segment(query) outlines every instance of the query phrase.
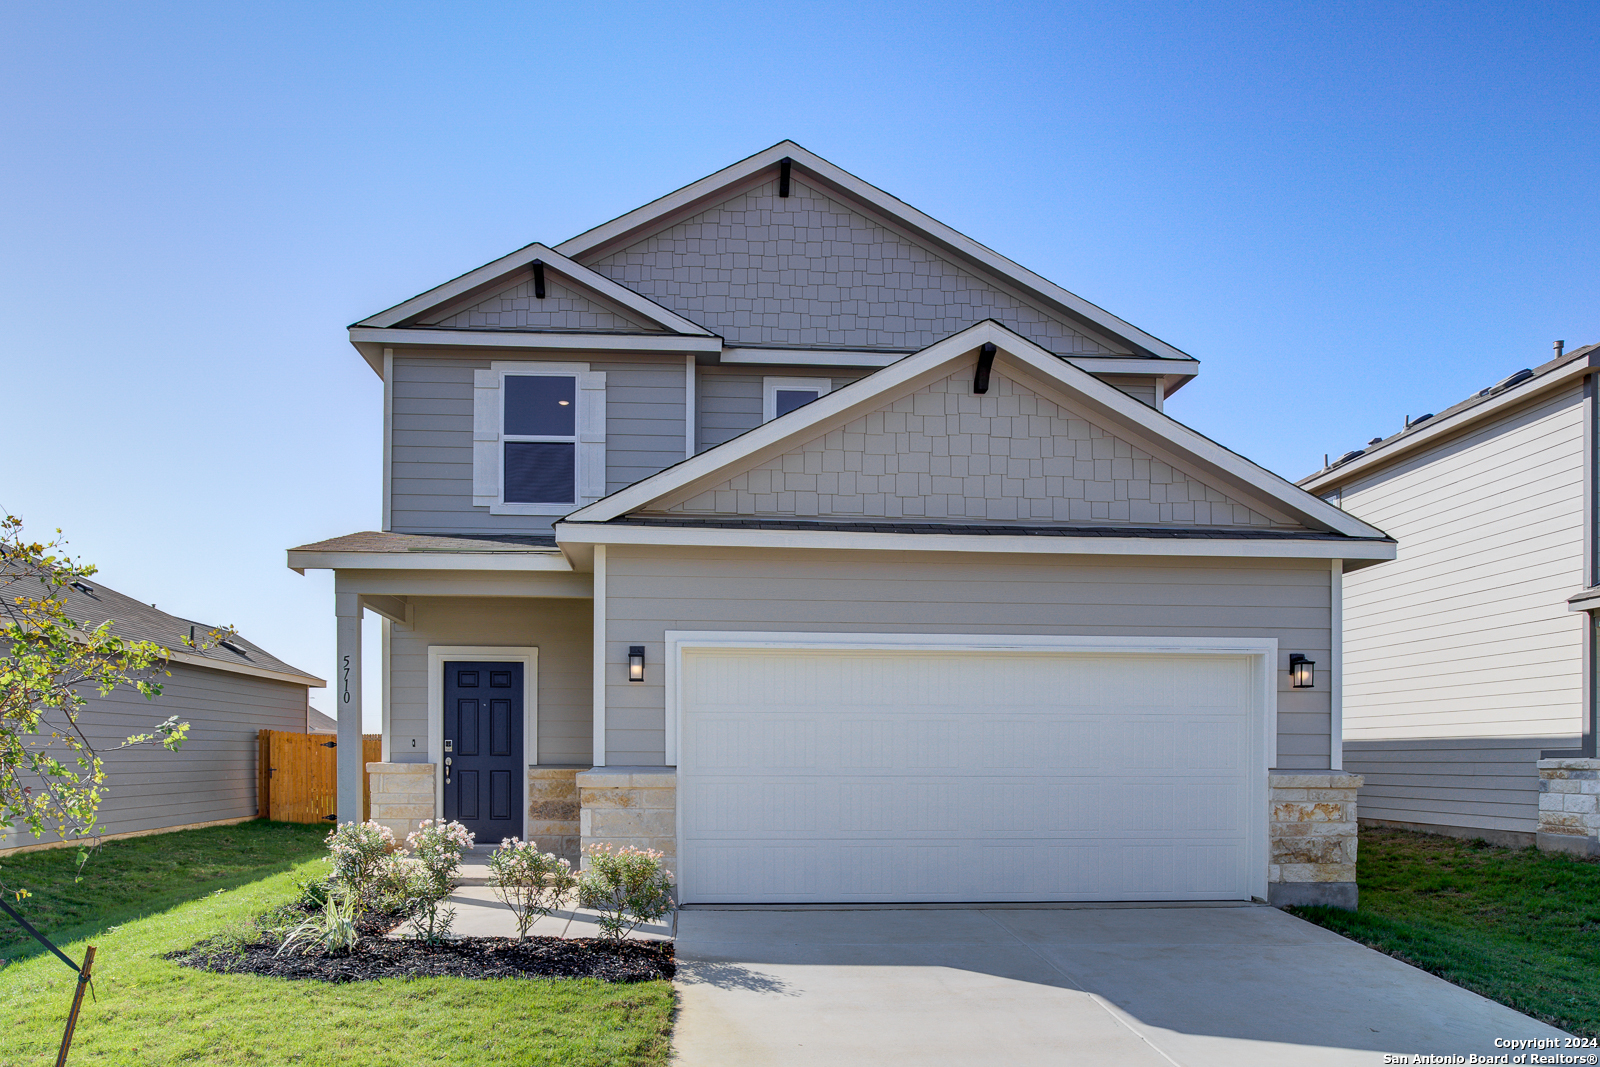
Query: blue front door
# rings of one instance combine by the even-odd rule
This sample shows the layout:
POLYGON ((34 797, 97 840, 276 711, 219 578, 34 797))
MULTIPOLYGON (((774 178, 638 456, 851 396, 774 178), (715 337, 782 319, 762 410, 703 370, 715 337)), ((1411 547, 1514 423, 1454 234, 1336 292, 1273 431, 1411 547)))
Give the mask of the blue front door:
POLYGON ((443 744, 444 776, 444 818, 460 822, 475 833, 478 845, 496 845, 504 839, 522 834, 524 685, 523 663, 508 662, 449 662, 445 664, 443 744))

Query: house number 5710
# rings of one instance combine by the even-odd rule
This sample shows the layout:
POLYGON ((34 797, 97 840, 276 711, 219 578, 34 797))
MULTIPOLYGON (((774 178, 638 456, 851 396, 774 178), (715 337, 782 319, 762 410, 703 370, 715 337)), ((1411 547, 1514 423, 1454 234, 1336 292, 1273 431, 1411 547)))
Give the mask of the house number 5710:
POLYGON ((343 681, 343 686, 341 702, 347 704, 350 700, 350 687, 349 683, 350 669, 350 655, 345 655, 342 659, 343 681))

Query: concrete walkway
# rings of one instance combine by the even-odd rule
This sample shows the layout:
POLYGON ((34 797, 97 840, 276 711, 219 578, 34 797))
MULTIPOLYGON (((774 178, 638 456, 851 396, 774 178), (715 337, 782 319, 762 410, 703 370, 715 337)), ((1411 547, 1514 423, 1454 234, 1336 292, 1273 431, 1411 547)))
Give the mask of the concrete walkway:
POLYGON ((677 1067, 900 1065, 1192 1067, 1332 1067, 1382 1064, 1386 1053, 1492 1053, 1494 1038, 1560 1038, 1558 1030, 1265 905, 1195 906, 1155 905, 973 910, 687 911, 678 916, 680 1012, 673 1039, 677 1067))

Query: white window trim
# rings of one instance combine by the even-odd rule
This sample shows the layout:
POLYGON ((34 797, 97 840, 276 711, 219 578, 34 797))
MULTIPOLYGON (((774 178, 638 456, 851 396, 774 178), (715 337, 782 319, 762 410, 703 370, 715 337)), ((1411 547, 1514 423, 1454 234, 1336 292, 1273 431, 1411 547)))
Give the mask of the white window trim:
POLYGON ((446 646, 430 645, 427 649, 427 711, 428 717, 427 758, 435 770, 435 794, 434 817, 443 819, 443 777, 442 773, 444 665, 452 661, 493 661, 522 663, 524 667, 524 701, 523 818, 522 839, 529 840, 528 769, 538 766, 538 648, 534 646, 446 646))
MULTIPOLYGON (((529 361, 494 361, 489 368, 474 371, 474 450, 473 507, 487 507, 492 515, 563 515, 606 496, 606 373, 591 370, 588 363, 529 361), (575 485, 577 500, 571 503, 507 503, 503 496, 503 450, 506 436, 503 432, 504 379, 508 376, 556 376, 576 378, 575 449, 575 485)), ((540 440, 517 434, 516 440, 540 440)))
POLYGON ((776 417, 776 393, 781 390, 816 390, 819 398, 831 392, 833 388, 832 380, 823 378, 764 377, 763 382, 763 423, 770 422, 776 417))
POLYGON ((1277 765, 1279 652, 1277 638, 1185 637, 1121 637, 987 634, 770 632, 744 631, 666 631, 665 638, 665 764, 676 768, 684 705, 682 690, 684 650, 692 649, 791 649, 1003 651, 1032 652, 1044 651, 1139 654, 1248 655, 1252 659, 1251 705, 1257 728, 1254 748, 1258 762, 1252 786, 1250 840, 1253 894, 1266 899, 1268 871, 1268 771, 1277 765))

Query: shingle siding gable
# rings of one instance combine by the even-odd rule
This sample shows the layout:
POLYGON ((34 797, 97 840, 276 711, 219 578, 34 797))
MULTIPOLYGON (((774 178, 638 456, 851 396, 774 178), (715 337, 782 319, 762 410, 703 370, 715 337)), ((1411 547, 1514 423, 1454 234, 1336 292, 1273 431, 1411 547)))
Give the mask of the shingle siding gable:
POLYGON ((904 239, 797 179, 788 198, 779 198, 774 180, 591 264, 593 269, 721 335, 731 345, 810 345, 917 350, 990 317, 1057 354, 1103 354, 1110 351, 1061 320, 1005 292, 958 265, 904 239))
POLYGON ((996 372, 987 395, 972 394, 972 371, 965 369, 665 510, 672 515, 808 516, 1008 521, 1092 522, 1293 528, 1199 481, 1071 411, 996 372))
POLYGON ((498 293, 468 308, 427 324, 450 329, 612 330, 634 332, 657 329, 633 321, 590 299, 577 290, 547 276, 545 298, 536 298, 532 278, 498 293))

